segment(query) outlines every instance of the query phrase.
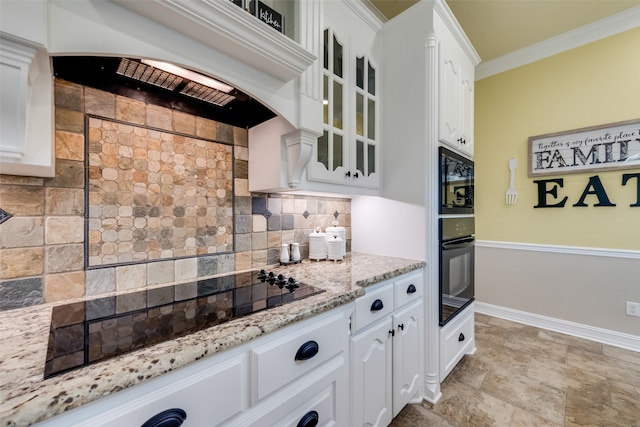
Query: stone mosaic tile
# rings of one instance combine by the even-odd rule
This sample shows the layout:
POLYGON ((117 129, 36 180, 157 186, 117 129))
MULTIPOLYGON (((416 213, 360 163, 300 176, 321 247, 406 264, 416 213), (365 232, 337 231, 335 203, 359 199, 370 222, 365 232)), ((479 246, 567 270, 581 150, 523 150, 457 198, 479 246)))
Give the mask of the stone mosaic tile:
POLYGON ((250 233, 251 231, 252 219, 252 215, 235 215, 234 219, 235 221, 235 225, 236 239, 238 236, 238 234, 250 233))
POLYGON ((42 275, 44 271, 44 247, 38 247, 2 249, 0 249, 0 279, 13 279, 25 277, 42 275))
POLYGON ((294 216, 291 214, 285 214, 281 215, 281 229, 284 230, 293 230, 294 228, 294 216))
POLYGON ((247 234, 236 234, 235 239, 235 251, 237 252, 241 252, 250 251, 251 249, 251 234, 249 233, 247 234))
POLYGON ((241 196, 250 196, 248 179, 236 178, 234 178, 234 185, 235 195, 236 197, 241 196))
POLYGON ((234 197, 234 211, 235 215, 251 215, 251 197, 234 197))
POLYGON ((12 185, 0 185, 0 199, 4 210, 11 213, 14 217, 23 216, 41 216, 44 212, 44 189, 39 187, 12 185))
POLYGON ((267 244, 268 248, 281 248, 281 244, 283 243, 287 243, 288 242, 282 240, 282 235, 281 231, 270 231, 272 232, 267 232, 267 244))
POLYGON ((132 265, 116 267, 116 288, 118 291, 125 290, 137 289, 146 287, 147 283, 147 266, 144 264, 135 264, 137 265, 132 265))
POLYGON ((47 217, 45 221, 45 244, 51 244, 83 243, 84 239, 84 218, 79 216, 61 216, 59 217, 47 217))
POLYGON ((113 292, 116 290, 116 268, 100 268, 96 269, 87 270, 85 275, 86 285, 86 295, 98 295, 113 292))
POLYGON ((42 217, 15 217, 0 223, 0 248, 12 248, 36 246, 43 245, 44 239, 44 229, 42 217))
POLYGON ((84 191, 80 189, 58 188, 46 188, 45 193, 46 202, 45 211, 45 215, 84 215, 85 204, 84 203, 84 191))
POLYGON ((45 247, 46 259, 45 271, 48 273, 58 273, 63 272, 83 270, 84 266, 84 244, 65 244, 63 245, 50 245, 45 247))
POLYGON ((4 175, 0 174, 0 184, 11 184, 25 186, 42 186, 44 182, 44 178, 38 177, 27 177, 11 175, 4 175))
POLYGON ((252 216, 252 232, 256 233, 257 232, 265 232, 267 229, 267 220, 263 214, 255 214, 253 215, 252 216))
POLYGON ((282 225, 281 224, 281 216, 279 215, 271 215, 267 220, 267 231, 272 231, 281 230, 282 225))
POLYGON ((56 176, 45 180, 45 186, 50 187, 79 188, 84 188, 84 163, 79 161, 75 161, 62 159, 58 159, 55 164, 56 176))
POLYGON ((145 103, 144 102, 116 95, 115 100, 115 119, 128 123, 140 125, 146 125, 145 103))
POLYGON ((238 250, 236 250, 235 257, 235 261, 236 269, 240 270, 249 269, 252 267, 251 262, 252 259, 251 252, 249 251, 238 252, 238 250))
POLYGON ((252 205, 251 208, 251 213, 253 214, 257 214, 261 215, 265 213, 267 210, 267 201, 266 197, 252 197, 251 200, 252 205))
POLYGON ((218 256, 218 273, 230 273, 236 271, 235 261, 235 257, 233 253, 225 253, 227 254, 222 254, 218 256))
POLYGON ((192 279, 197 278, 198 274, 198 266, 196 258, 189 258, 185 259, 179 259, 175 261, 175 279, 176 281, 192 279))
POLYGON ((247 179, 248 177, 248 162, 245 160, 239 160, 236 156, 236 159, 234 163, 234 176, 237 178, 243 178, 247 179))
POLYGON ((57 130, 55 133, 55 155, 57 159, 63 159, 80 161, 84 161, 84 148, 85 150, 84 136, 79 133, 74 133, 57 130))
POLYGON ((195 116, 195 135, 202 138, 213 140, 217 140, 217 123, 212 120, 195 116))
POLYGON ((146 104, 146 122, 147 126, 161 129, 171 131, 172 129, 172 111, 171 109, 149 104, 146 104))
POLYGON ((42 277, 33 278, 10 280, 0 282, 0 310, 6 310, 30 306, 42 303, 44 301, 43 294, 43 288, 42 277))
POLYGON ((198 267, 198 277, 203 277, 213 275, 218 273, 218 256, 203 256, 197 258, 198 267))
POLYGON ((255 232, 251 234, 252 244, 252 250, 257 250, 266 249, 267 247, 267 233, 265 232, 255 232))
POLYGON ((55 107, 55 129, 57 130, 70 132, 82 134, 84 131, 84 115, 82 112, 70 110, 65 108, 59 107, 55 107))
POLYGON ((174 281, 175 270, 175 266, 174 261, 162 261, 158 262, 152 262, 146 264, 147 270, 147 284, 150 285, 161 284, 170 282, 174 281))
MULTIPOLYGON (((90 193, 89 197, 100 201, 99 209, 90 209, 89 217, 99 219, 102 223, 90 222, 90 265, 105 265, 120 262, 189 256, 230 250, 233 244, 232 199, 230 174, 232 170, 231 147, 219 144, 105 120, 90 119, 90 127, 102 130, 90 139, 89 166, 93 169, 89 183, 90 193), (114 230, 113 223, 117 217, 118 230, 114 230)), ((187 120, 187 115, 195 122, 193 116, 174 112, 174 127, 176 118, 187 120)))
POLYGON ((218 122, 217 123, 216 140, 222 142, 233 144, 234 142, 234 127, 230 125, 218 122))
POLYGON ((56 106, 82 112, 84 111, 84 105, 83 86, 63 80, 56 79, 54 83, 54 100, 56 106))
POLYGON ((84 88, 85 94, 85 113, 91 114, 113 119, 115 118, 115 95, 111 93, 97 89, 86 87, 84 88))
POLYGON ((79 271, 75 272, 70 272, 55 274, 49 274, 45 276, 44 283, 44 298, 46 302, 54 302, 67 300, 84 296, 85 292, 85 275, 84 271, 79 271))
POLYGON ((173 111, 173 130, 176 132, 191 135, 195 135, 195 123, 196 121, 194 116, 189 114, 184 113, 177 111, 173 111))
POLYGON ((234 144, 238 146, 248 147, 248 131, 249 130, 241 128, 235 127, 233 129, 233 136, 234 144))

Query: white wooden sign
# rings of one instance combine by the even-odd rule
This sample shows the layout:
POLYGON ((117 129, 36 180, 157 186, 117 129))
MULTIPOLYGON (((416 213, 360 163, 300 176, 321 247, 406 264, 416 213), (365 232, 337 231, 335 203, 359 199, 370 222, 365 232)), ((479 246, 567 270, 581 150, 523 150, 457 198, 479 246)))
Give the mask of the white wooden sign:
POLYGON ((640 169, 640 120, 628 121, 537 136, 529 137, 529 160, 528 173, 529 177, 575 173, 597 170, 630 169, 636 168, 640 169))

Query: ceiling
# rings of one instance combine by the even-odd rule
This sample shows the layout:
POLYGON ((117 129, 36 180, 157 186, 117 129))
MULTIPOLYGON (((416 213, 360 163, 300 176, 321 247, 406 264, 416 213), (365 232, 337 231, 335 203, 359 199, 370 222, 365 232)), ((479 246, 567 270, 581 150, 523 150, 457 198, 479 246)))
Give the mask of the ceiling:
MULTIPOLYGON (((487 61, 610 16, 636 6, 640 6, 640 0, 446 0, 447 3, 482 60, 487 61)), ((415 4, 418 0, 369 0, 384 16, 390 19, 415 4)))

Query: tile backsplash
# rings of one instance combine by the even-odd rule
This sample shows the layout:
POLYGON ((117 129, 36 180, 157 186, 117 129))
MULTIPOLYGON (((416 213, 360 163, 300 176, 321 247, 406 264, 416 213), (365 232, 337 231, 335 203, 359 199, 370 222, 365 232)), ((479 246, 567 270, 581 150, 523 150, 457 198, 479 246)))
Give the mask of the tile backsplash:
MULTIPOLYGON (((0 208, 8 214, 0 225, 0 311, 9 309, 183 281, 220 273, 279 263, 281 243, 299 242, 303 259, 308 255, 308 235, 317 225, 324 229, 336 220, 347 229, 347 244, 350 248, 351 203, 349 199, 285 194, 258 194, 248 192, 248 130, 61 80, 55 80, 55 135, 56 177, 44 178, 0 175, 0 208), (108 258, 110 265, 102 266, 91 262, 91 213, 109 204, 92 194, 87 179, 91 180, 91 161, 87 141, 96 130, 86 129, 91 117, 133 126, 137 129, 211 141, 233 149, 233 176, 228 185, 233 188, 233 214, 224 226, 228 237, 210 240, 224 245, 202 243, 210 249, 191 252, 170 250, 151 253, 156 243, 143 247, 139 243, 138 259, 123 257, 108 258)), ((115 215, 114 230, 122 230, 128 227, 118 227, 118 219, 135 220, 125 207, 121 216, 115 215)), ((194 212, 181 213, 178 209, 170 218, 189 218, 194 212)), ((128 233, 124 231, 125 246, 135 244, 135 239, 126 240, 128 233)), ((148 227, 139 227, 141 235, 148 231, 148 227)), ((180 227, 166 227, 176 231, 180 227)))

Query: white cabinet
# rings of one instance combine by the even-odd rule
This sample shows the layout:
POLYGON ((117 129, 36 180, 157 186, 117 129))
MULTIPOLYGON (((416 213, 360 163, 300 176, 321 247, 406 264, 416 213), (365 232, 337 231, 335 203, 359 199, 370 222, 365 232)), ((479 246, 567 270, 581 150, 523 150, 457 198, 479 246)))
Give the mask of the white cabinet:
POLYGON ((352 410, 351 426, 386 426, 392 421, 392 335, 393 331, 391 318, 387 315, 386 319, 380 321, 366 331, 356 334, 351 340, 351 384, 352 410))
POLYGON ((219 425, 247 408, 248 377, 247 359, 245 354, 230 354, 210 358, 125 390, 107 398, 101 399, 50 419, 37 425, 41 427, 84 427, 88 426, 105 427, 118 425, 125 426, 140 426, 155 415, 167 410, 176 408, 184 411, 187 417, 182 427, 197 427, 207 425, 219 425))
POLYGON ((367 290, 367 294, 356 301, 355 318, 353 323, 354 333, 351 339, 351 421, 350 426, 386 426, 412 398, 420 397, 423 374, 423 328, 422 299, 423 277, 421 273, 412 273, 398 278, 394 281, 388 281, 367 290))
POLYGON ((459 314, 458 314, 448 323, 440 329, 439 349, 440 355, 439 359, 440 363, 439 368, 440 382, 443 381, 465 354, 471 354, 475 353, 474 315, 474 303, 472 303, 459 314))
POLYGON ((393 340, 393 415, 395 417, 410 400, 415 397, 421 386, 422 373, 421 342, 423 311, 422 302, 417 302, 399 311, 393 315, 393 329, 395 333, 393 340))
POLYGON ((380 69, 377 60, 379 53, 375 45, 376 32, 349 6, 342 2, 324 2, 324 26, 322 40, 324 54, 321 61, 323 81, 323 132, 314 148, 308 167, 308 180, 357 187, 378 189, 380 173, 379 130, 380 99, 379 101, 380 69))
POLYGON ((439 33, 440 37, 439 46, 439 68, 440 78, 439 95, 440 111, 438 129, 439 141, 473 158, 474 148, 473 128, 474 86, 474 69, 473 65, 463 52, 451 33, 443 30, 439 33))
POLYGON ((176 408, 184 411, 187 415, 182 427, 221 426, 235 426, 296 425, 305 419, 308 425, 348 425, 349 409, 349 324, 354 304, 347 304, 297 323, 240 346, 204 359, 52 418, 37 425, 41 427, 128 426, 139 426, 159 413, 176 408))

